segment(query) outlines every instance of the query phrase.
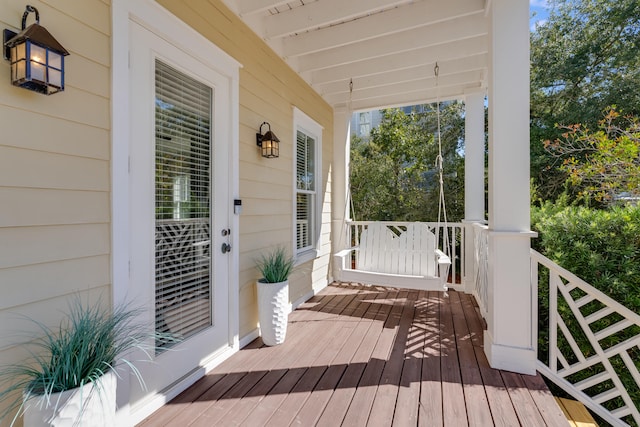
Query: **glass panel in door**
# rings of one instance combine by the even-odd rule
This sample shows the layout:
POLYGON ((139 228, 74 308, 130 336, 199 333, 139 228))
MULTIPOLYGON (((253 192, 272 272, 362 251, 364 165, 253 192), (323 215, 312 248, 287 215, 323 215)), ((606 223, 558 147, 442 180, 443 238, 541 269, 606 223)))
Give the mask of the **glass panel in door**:
POLYGON ((210 87, 156 59, 155 88, 155 323, 157 332, 173 334, 185 339, 212 325, 212 295, 211 288, 212 266, 210 250, 211 234, 211 190, 210 169, 212 160, 211 135, 212 91, 210 87))

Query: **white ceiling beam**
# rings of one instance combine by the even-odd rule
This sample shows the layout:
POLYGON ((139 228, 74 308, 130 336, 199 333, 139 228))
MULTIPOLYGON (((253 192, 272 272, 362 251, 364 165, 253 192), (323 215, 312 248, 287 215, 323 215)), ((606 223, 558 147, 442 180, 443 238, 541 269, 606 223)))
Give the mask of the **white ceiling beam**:
POLYGON ((448 76, 440 76, 437 81, 434 77, 424 77, 420 79, 411 81, 395 82, 390 81, 383 85, 372 87, 356 89, 351 93, 347 90, 338 92, 331 94, 323 94, 323 98, 327 100, 330 104, 334 104, 350 97, 355 101, 385 95, 392 95, 395 93, 407 93, 416 90, 421 90, 439 87, 443 93, 450 87, 476 85, 478 84, 483 85, 483 79, 486 74, 485 70, 476 70, 453 74, 448 76))
MULTIPOLYGON (((399 82, 417 80, 430 76, 434 76, 434 70, 435 62, 415 66, 404 69, 391 71, 353 79, 354 89, 364 89, 389 84, 389 82, 399 82)), ((448 61, 439 61, 439 75, 442 77, 452 74, 477 70, 486 70, 488 63, 488 54, 481 54, 448 61)), ((322 84, 318 84, 314 85, 317 91, 324 96, 336 93, 349 91, 349 84, 351 77, 343 80, 322 84)))
POLYGON ((269 9, 274 8, 285 5, 291 1, 289 0, 237 0, 237 8, 240 15, 242 16, 250 14, 258 13, 267 11, 269 9))
POLYGON ((350 98, 354 102, 364 99, 368 99, 383 96, 389 96, 401 93, 410 93, 417 90, 436 89, 443 93, 447 93, 455 88, 480 85, 483 78, 483 71, 470 71, 468 72, 453 74, 446 76, 442 76, 437 79, 434 77, 423 78, 418 80, 395 83, 364 89, 355 89, 351 94, 347 91, 330 95, 324 95, 323 98, 332 105, 343 101, 350 98))
POLYGON ((457 19, 454 23, 443 22, 428 26, 356 43, 299 57, 299 72, 311 71, 387 55, 403 51, 408 51, 486 35, 489 28, 488 21, 481 13, 457 19))
POLYGON ((290 57, 315 52, 403 31, 413 28, 429 25, 484 11, 484 0, 450 0, 446 2, 439 0, 425 0, 406 5, 381 13, 371 15, 337 25, 295 35, 283 39, 283 56, 290 57))
POLYGON ((401 52, 357 62, 315 71, 311 73, 310 83, 319 85, 331 82, 377 74, 436 62, 442 63, 446 61, 482 54, 488 52, 488 38, 483 36, 450 43, 418 49, 406 52, 401 52))
POLYGON ((306 4, 284 12, 264 17, 265 39, 285 36, 332 24, 338 22, 342 22, 390 8, 409 2, 409 0, 323 0, 306 4))
MULTIPOLYGON (((413 91, 409 93, 396 94, 389 96, 382 96, 374 98, 360 100, 350 103, 350 111, 364 111, 376 109, 399 107, 423 104, 435 102, 439 99, 440 101, 459 100, 471 93, 482 93, 486 90, 479 86, 460 87, 450 88, 445 92, 437 93, 432 89, 413 91)), ((348 105, 348 100, 346 99, 342 102, 333 105, 336 110, 345 110, 348 105)))

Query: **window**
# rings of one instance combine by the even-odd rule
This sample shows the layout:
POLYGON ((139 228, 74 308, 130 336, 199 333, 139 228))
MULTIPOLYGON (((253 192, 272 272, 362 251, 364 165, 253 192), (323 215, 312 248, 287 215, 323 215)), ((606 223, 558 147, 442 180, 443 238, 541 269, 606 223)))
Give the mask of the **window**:
POLYGON ((320 225, 319 220, 320 216, 319 211, 319 186, 321 166, 320 152, 322 127, 296 108, 294 112, 295 146, 295 199, 295 243, 296 253, 299 263, 316 257, 320 225))
POLYGON ((360 125, 359 134, 361 136, 369 136, 371 129, 371 112, 363 112, 359 114, 359 127, 360 125))

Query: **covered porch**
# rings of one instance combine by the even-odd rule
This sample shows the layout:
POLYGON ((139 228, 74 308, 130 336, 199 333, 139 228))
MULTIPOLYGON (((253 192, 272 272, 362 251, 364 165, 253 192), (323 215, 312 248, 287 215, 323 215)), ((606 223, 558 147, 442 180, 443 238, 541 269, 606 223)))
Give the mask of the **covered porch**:
POLYGON ((288 337, 283 345, 267 348, 257 339, 214 369, 184 392, 143 421, 139 426, 232 425, 262 426, 309 425, 378 425, 383 426, 402 425, 505 425, 567 426, 567 421, 539 374, 535 376, 523 375, 491 368, 483 351, 483 322, 473 296, 460 292, 431 292, 359 285, 352 283, 334 283, 290 314, 288 337))

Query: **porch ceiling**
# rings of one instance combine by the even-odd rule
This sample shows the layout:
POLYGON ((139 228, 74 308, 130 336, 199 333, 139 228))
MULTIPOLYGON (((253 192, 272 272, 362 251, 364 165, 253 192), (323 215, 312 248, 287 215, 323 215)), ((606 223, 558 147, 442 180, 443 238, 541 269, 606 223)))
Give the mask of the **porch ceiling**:
POLYGON ((484 91, 486 87, 490 25, 487 13, 491 0, 223 0, 229 6, 331 105, 338 110, 349 108, 354 111, 392 106, 417 104, 442 99, 455 99, 474 92, 484 91), (439 77, 436 82, 434 67, 437 61, 439 68, 439 77), (353 94, 349 97, 349 82, 353 79, 353 94))

